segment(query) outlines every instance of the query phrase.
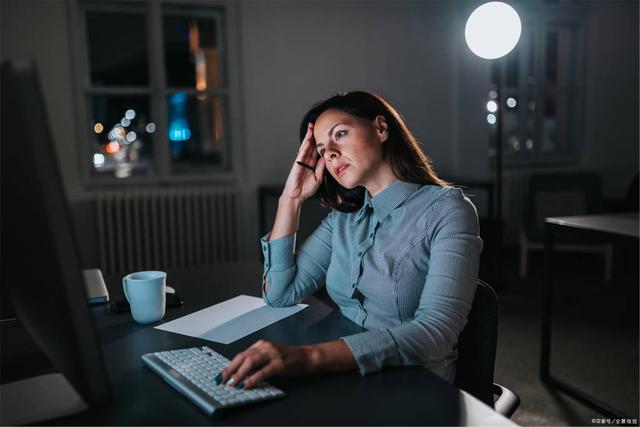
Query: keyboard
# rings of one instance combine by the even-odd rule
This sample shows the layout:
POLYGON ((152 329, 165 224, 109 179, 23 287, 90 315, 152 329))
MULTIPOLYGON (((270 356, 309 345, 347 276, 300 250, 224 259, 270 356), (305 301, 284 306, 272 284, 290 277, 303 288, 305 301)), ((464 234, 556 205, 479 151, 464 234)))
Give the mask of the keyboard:
POLYGON ((285 396, 284 392, 264 382, 249 390, 239 389, 223 384, 217 385, 214 379, 231 361, 207 346, 143 354, 142 360, 145 365, 167 382, 175 389, 210 416, 220 410, 272 399, 285 396))

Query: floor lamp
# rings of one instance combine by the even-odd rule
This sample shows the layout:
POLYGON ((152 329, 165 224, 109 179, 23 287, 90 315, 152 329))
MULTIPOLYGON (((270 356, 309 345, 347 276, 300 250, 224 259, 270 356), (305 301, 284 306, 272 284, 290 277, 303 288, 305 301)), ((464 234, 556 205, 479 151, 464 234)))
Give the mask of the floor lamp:
POLYGON ((495 176, 496 200, 496 217, 498 228, 498 248, 498 267, 501 263, 502 253, 502 173, 503 169, 502 160, 502 141, 503 97, 501 91, 501 73, 499 59, 505 56, 515 48, 520 38, 521 32, 521 22, 518 14, 513 7, 503 2, 493 1, 481 5, 472 12, 467 21, 465 28, 465 38, 468 46, 475 55, 491 61, 491 80, 496 89, 495 100, 491 99, 487 104, 488 111, 487 120, 494 128, 493 136, 495 144, 496 166, 495 176))

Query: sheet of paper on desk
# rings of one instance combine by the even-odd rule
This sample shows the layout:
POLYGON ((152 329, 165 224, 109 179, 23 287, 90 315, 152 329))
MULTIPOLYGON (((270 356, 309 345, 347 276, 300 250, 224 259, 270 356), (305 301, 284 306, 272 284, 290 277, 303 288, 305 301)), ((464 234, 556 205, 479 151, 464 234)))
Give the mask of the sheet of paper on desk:
POLYGON ((236 297, 155 327, 162 330, 205 339, 224 344, 228 344, 298 312, 307 307, 306 303, 293 306, 278 308, 267 306, 261 298, 244 295, 240 295, 236 297))

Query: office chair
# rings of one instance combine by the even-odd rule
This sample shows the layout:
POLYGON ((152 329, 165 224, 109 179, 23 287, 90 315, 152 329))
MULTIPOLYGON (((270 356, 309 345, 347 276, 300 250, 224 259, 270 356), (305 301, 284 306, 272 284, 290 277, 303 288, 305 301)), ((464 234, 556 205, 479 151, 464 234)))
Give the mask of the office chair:
POLYGON ((499 313, 499 307, 498 298, 494 290, 485 282, 478 280, 477 287, 471 310, 468 317, 468 321, 458 340, 458 356, 455 383, 457 387, 469 393, 495 409, 499 413, 510 418, 520 404, 519 396, 504 386, 494 383, 494 369, 497 346, 497 340, 499 313), (494 395, 499 397, 494 400, 494 395))
MULTIPOLYGON (((544 250, 544 221, 545 217, 597 214, 603 212, 603 192, 600 176, 594 172, 572 172, 570 173, 546 173, 532 174, 529 180, 528 191, 520 232, 520 278, 526 277, 528 268, 528 254, 530 250, 544 250)), ((600 244, 594 241, 589 237, 567 234, 560 232, 556 234, 554 250, 560 252, 577 252, 604 253, 604 273, 605 281, 609 282, 612 276, 613 252, 613 246, 609 244, 600 244)))

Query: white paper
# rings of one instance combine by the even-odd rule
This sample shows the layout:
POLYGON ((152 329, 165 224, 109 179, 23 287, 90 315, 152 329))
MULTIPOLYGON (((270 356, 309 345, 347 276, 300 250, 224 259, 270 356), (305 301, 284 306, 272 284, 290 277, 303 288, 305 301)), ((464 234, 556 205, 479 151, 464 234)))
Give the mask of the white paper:
POLYGON ((224 344, 228 344, 298 312, 307 307, 306 303, 293 306, 278 308, 267 306, 261 298, 244 295, 240 295, 236 297, 155 327, 158 329, 204 339, 224 344))

